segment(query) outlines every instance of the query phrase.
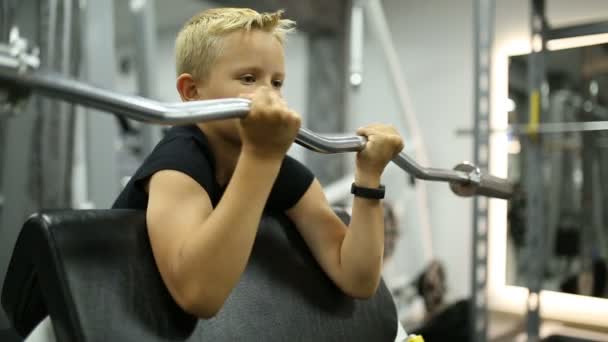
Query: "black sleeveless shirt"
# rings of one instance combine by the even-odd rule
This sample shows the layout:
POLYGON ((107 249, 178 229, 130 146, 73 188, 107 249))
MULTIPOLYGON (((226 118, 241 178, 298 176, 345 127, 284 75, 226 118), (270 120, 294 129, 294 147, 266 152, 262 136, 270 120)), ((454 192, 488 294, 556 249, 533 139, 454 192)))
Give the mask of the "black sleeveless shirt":
MULTIPOLYGON (((173 126, 154 149, 135 173, 118 197, 112 207, 114 208, 147 209, 148 195, 145 189, 146 183, 153 174, 162 170, 174 170, 179 171, 189 176, 202 186, 209 196, 213 206, 217 205, 223 193, 223 189, 218 185, 215 176, 215 170, 214 159, 207 138, 196 125, 173 126)), ((282 212, 294 206, 307 190, 314 179, 313 175, 303 164, 287 155, 284 159, 266 204, 266 210, 278 212, 282 212)), ((257 180, 251 179, 252 183, 257 180)))

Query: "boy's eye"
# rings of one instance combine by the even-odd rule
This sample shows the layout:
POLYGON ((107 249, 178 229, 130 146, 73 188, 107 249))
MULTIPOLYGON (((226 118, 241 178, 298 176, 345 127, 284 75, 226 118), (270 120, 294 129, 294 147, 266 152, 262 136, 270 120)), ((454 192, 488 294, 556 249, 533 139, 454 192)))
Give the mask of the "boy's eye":
POLYGON ((273 87, 280 89, 283 85, 283 81, 281 80, 274 80, 272 81, 273 87))
POLYGON ((241 76, 240 80, 245 83, 255 83, 256 79, 253 75, 244 75, 242 76, 241 76))

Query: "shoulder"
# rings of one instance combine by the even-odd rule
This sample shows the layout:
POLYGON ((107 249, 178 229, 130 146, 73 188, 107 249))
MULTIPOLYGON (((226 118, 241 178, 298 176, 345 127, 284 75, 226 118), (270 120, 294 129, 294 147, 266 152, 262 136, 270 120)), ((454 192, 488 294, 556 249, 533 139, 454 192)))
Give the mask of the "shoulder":
POLYGON ((218 190, 215 182, 213 160, 208 144, 201 131, 197 132, 193 130, 199 128, 181 127, 173 127, 149 155, 135 175, 138 180, 147 180, 157 172, 165 170, 177 171, 190 177, 206 190, 209 194, 212 200, 216 200, 218 190))
POLYGON ((153 169, 164 168, 162 167, 171 169, 172 166, 196 167, 206 169, 212 169, 212 158, 204 147, 197 140, 192 137, 186 136, 174 136, 163 139, 146 159, 142 165, 141 171, 143 171, 149 168, 153 169))
POLYGON ((270 208, 284 211, 294 206, 309 188, 314 179, 313 173, 303 164, 291 156, 286 156, 283 161, 281 168, 272 189, 268 202, 270 208))
POLYGON ((168 145, 172 147, 185 144, 191 147, 195 147, 205 156, 210 157, 210 149, 208 140, 204 133, 195 125, 181 125, 171 127, 166 133, 165 137, 160 141, 157 147, 162 147, 168 145))

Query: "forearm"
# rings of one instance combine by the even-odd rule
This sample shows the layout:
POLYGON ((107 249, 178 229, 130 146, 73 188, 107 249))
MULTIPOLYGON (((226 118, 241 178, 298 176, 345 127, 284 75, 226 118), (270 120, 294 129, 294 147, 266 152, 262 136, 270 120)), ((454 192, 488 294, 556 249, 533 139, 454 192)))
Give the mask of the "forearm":
POLYGON ((182 244, 178 259, 180 277, 185 277, 185 283, 191 288, 187 290, 197 301, 218 301, 222 303, 236 284, 246 265, 252 248, 264 207, 281 164, 281 159, 262 159, 242 152, 230 182, 217 206, 201 226, 197 228, 189 238, 182 244))
MULTIPOLYGON (((359 292, 361 297, 367 297, 372 295, 379 284, 382 264, 384 241, 384 229, 383 208, 380 200, 355 197, 353 201, 352 215, 349 227, 341 246, 340 255, 340 262, 344 280, 350 289, 344 289, 355 294, 359 292)), ((355 179, 356 185, 373 188, 377 188, 380 183, 380 176, 362 174, 358 172, 355 179)))

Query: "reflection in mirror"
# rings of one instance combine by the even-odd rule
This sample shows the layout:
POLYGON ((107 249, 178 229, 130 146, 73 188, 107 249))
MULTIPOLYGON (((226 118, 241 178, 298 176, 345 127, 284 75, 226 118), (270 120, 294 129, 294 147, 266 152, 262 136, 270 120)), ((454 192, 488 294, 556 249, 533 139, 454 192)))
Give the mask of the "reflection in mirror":
MULTIPOLYGON (((545 250, 543 256, 526 248, 526 195, 524 187, 526 149, 515 134, 509 137, 509 178, 519 184, 518 195, 509 203, 508 214, 507 274, 505 279, 508 285, 526 286, 527 265, 530 258, 544 258, 545 270, 543 281, 543 289, 576 294, 608 298, 608 180, 608 131, 567 131, 543 135, 543 157, 541 162, 544 181, 545 250)), ((608 121, 608 44, 546 52, 548 91, 544 103, 548 104, 545 117, 541 118, 542 123, 560 123, 608 121)), ((509 125, 524 124, 528 122, 528 98, 527 73, 528 55, 510 56, 509 65, 509 125)))

